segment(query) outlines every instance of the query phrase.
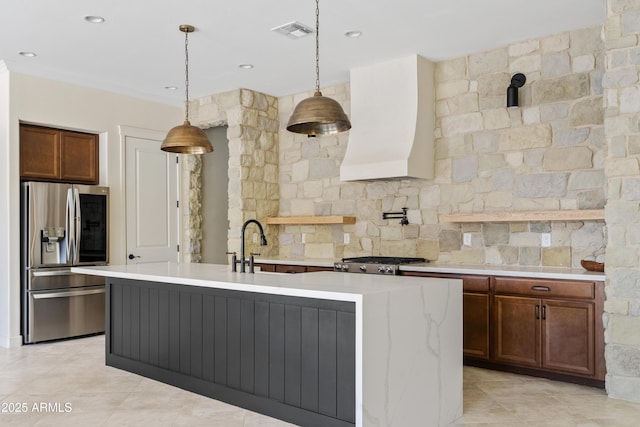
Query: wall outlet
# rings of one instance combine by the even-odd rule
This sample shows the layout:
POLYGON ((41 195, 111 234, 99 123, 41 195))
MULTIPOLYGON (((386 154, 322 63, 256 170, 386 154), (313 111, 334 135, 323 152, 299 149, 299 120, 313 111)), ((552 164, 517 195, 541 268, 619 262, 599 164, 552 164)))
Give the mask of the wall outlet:
POLYGON ((306 233, 302 233, 301 238, 301 243, 304 244, 306 243, 306 233))
POLYGON ((470 233, 463 233, 463 245, 467 246, 471 246, 472 242, 472 234, 470 233))
POLYGON ((343 238, 343 242, 346 246, 347 245, 350 243, 350 234, 348 233, 344 233, 343 238))
POLYGON ((252 236, 252 242, 254 243, 258 243, 258 235, 257 233, 253 233, 252 236))
POLYGON ((551 245, 551 234, 549 233, 542 233, 541 236, 541 246, 544 247, 550 247, 551 245))

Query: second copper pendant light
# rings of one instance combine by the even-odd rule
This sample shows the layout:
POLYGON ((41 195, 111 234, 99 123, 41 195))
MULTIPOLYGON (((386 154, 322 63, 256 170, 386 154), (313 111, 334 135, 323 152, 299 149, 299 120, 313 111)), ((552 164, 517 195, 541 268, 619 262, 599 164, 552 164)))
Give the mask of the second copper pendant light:
POLYGON ((325 135, 333 134, 349 130, 352 127, 349 119, 338 102, 333 99, 323 96, 320 91, 319 72, 319 0, 316 0, 316 84, 314 96, 304 99, 296 106, 290 118, 286 127, 287 130, 295 133, 306 134, 310 136, 325 135))

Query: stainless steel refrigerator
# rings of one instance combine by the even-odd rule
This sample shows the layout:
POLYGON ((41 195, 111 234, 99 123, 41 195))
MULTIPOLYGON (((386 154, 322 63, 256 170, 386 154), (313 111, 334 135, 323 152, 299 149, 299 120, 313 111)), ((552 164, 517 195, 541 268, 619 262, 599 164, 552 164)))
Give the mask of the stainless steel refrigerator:
POLYGON ((69 268, 78 265, 104 265, 108 264, 109 192, 108 187, 59 183, 25 182, 21 184, 21 262, 22 336, 25 344, 104 332, 104 307, 105 290, 103 277, 91 276, 72 273, 69 268))

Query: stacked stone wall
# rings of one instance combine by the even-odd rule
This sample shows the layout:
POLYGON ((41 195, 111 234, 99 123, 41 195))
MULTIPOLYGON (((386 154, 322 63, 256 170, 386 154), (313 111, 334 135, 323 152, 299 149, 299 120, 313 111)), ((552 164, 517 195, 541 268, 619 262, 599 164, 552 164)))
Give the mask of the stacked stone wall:
MULTIPOLYGON (((310 93, 280 97, 280 215, 355 215, 356 225, 318 226, 284 226, 280 235, 280 256, 293 258, 301 256, 330 259, 363 254, 419 256, 444 262, 516 265, 578 266, 581 259, 587 258, 603 260, 605 242, 603 221, 482 224, 439 223, 438 214, 452 213, 551 210, 599 209, 604 207, 606 187, 604 169, 606 154, 603 125, 602 84, 604 53, 600 27, 593 27, 514 44, 490 51, 441 62, 436 65, 436 175, 434 180, 385 180, 366 182, 340 182, 339 170, 348 140, 348 134, 311 139, 289 133, 283 128, 295 105, 310 93), (525 73, 528 82, 520 90, 520 108, 506 109, 506 90, 515 72, 525 73), (408 207, 410 225, 402 227, 396 220, 382 220, 382 212, 399 210, 408 207), (541 233, 552 233, 552 247, 541 248, 541 233), (472 246, 462 246, 462 233, 472 233, 472 246), (344 244, 343 232, 351 235, 350 244, 344 244)), ((341 103, 347 112, 350 104, 348 83, 323 89, 323 93, 341 103)))
POLYGON ((604 314, 607 375, 606 387, 609 396, 640 402, 640 236, 640 87, 640 2, 627 0, 608 0, 608 19, 605 26, 606 54, 606 71, 603 82, 604 90, 604 121, 608 153, 605 170, 608 183, 608 198, 605 211, 607 227, 606 301, 604 314))
MULTIPOLYGON (((263 225, 266 217, 278 215, 279 186, 278 179, 278 113, 277 98, 247 89, 240 89, 224 93, 203 97, 191 102, 192 124, 204 128, 227 125, 227 137, 229 141, 229 160, 228 174, 229 178, 228 199, 229 206, 228 217, 229 222, 228 243, 226 250, 239 252, 241 245, 240 239, 242 223, 249 219, 258 219, 263 225)), ((200 241, 202 237, 202 216, 208 214, 201 211, 201 159, 196 156, 183 156, 182 177, 183 186, 182 194, 189 202, 183 205, 183 246, 188 249, 183 252, 183 260, 189 262, 200 262, 200 241)), ((252 237, 258 230, 248 229, 245 253, 256 252, 264 256, 278 255, 278 227, 266 227, 268 244, 265 248, 257 245, 252 237)), ((215 151, 206 155, 217 155, 215 151)))

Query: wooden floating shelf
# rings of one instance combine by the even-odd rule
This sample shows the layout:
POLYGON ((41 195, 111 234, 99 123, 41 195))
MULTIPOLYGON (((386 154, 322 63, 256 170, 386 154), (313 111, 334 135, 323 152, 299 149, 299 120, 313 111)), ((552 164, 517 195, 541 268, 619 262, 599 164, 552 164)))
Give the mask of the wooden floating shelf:
POLYGON ((439 215, 439 222, 453 222, 457 223, 470 222, 518 222, 541 221, 568 221, 591 220, 604 220, 604 209, 597 210, 571 210, 549 211, 534 211, 512 212, 475 213, 445 214, 439 215))
POLYGON ((296 225, 326 224, 355 224, 356 218, 352 216, 300 216, 296 217, 267 217, 264 223, 272 225, 296 225))

